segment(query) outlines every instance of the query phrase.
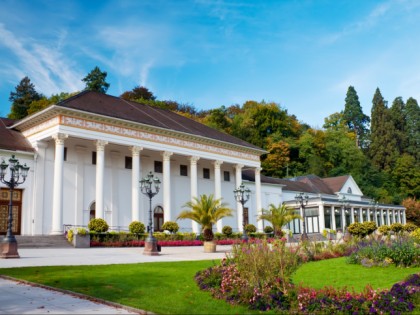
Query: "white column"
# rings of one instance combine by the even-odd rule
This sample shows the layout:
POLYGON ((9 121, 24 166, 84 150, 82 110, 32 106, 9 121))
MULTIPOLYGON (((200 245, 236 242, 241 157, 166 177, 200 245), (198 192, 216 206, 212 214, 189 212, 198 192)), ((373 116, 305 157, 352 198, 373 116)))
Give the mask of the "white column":
POLYGON ((325 216, 324 207, 324 203, 321 202, 319 206, 319 227, 320 231, 318 232, 322 233, 325 228, 325 216))
POLYGON ((383 210, 381 207, 380 212, 380 226, 386 225, 384 221, 383 214, 383 210))
POLYGON ((359 222, 362 223, 364 222, 363 213, 363 209, 361 208, 359 208, 359 222))
MULTIPOLYGON (((213 162, 214 167, 214 171, 215 177, 214 175, 215 189, 215 193, 214 195, 215 199, 221 199, 221 166, 223 163, 223 161, 221 161, 217 160, 213 162)), ((221 233, 222 232, 223 224, 223 220, 221 219, 217 221, 217 232, 221 233)))
POLYGON ((120 186, 119 179, 119 167, 121 159, 121 154, 119 151, 111 150, 108 155, 111 159, 111 178, 107 181, 111 188, 111 192, 110 196, 107 196, 109 201, 110 206, 104 214, 104 218, 110 226, 120 226, 120 217, 122 217, 119 212, 122 210, 119 208, 120 202, 120 192, 123 188, 120 186))
POLYGON ((377 210, 375 207, 373 210, 374 220, 377 226, 380 225, 378 223, 377 214, 377 210))
POLYGON ((105 159, 105 147, 108 143, 107 141, 97 140, 96 143, 96 195, 95 199, 96 205, 96 218, 100 218, 104 219, 104 211, 105 213, 104 204, 104 181, 105 159))
POLYGON ((406 224, 406 209, 405 209, 403 210, 402 211, 402 224, 406 224))
POLYGON ((394 208, 392 211, 393 221, 393 223, 396 223, 397 222, 396 217, 396 212, 394 208))
POLYGON ((335 208, 332 204, 331 207, 331 211, 330 209, 331 215, 331 228, 332 230, 336 230, 336 225, 335 212, 335 208))
POLYGON ((34 183, 33 197, 34 203, 33 201, 32 222, 33 222, 32 235, 40 235, 45 233, 44 228, 44 205, 45 189, 44 191, 45 173, 46 149, 48 145, 46 142, 41 141, 37 141, 35 145, 36 154, 35 155, 34 183))
POLYGON ((341 207, 341 213, 342 221, 342 225, 343 233, 344 233, 346 226, 347 228, 346 218, 345 207, 341 207))
MULTIPOLYGON (((256 212, 259 217, 262 213, 262 202, 261 183, 261 172, 262 168, 258 167, 256 168, 255 169, 255 184, 256 204, 256 212)), ((257 222, 257 226, 258 232, 263 232, 263 220, 258 220, 257 222)))
MULTIPOLYGON (((191 201, 194 201, 194 198, 198 197, 198 180, 197 163, 199 159, 200 158, 196 156, 192 156, 189 158, 190 162, 190 171, 191 175, 190 179, 191 193, 191 201)), ((192 222, 192 229, 193 233, 198 233, 200 232, 200 228, 197 222, 193 221, 192 222)))
POLYGON ((391 225, 390 220, 390 210, 388 209, 386 209, 386 219, 387 225, 391 225))
POLYGON ((140 165, 140 151, 144 148, 136 146, 130 147, 132 154, 132 210, 132 221, 140 221, 140 172, 141 174, 140 165))
POLYGON ((171 202, 170 185, 171 187, 170 178, 170 157, 171 157, 173 153, 166 151, 162 153, 163 159, 163 194, 164 216, 164 222, 169 221, 171 221, 172 216, 171 213, 171 202))
POLYGON ((53 199, 52 225, 51 234, 56 235, 62 234, 63 232, 62 220, 63 212, 62 205, 63 207, 63 177, 64 155, 64 140, 69 136, 64 134, 59 133, 52 136, 55 141, 55 151, 54 174, 53 199))
MULTIPOLYGON (((243 232, 243 211, 242 206, 240 202, 237 202, 237 214, 238 230, 241 232, 243 232)), ((236 173, 235 172, 236 185, 235 189, 236 189, 241 185, 242 181, 242 171, 243 165, 239 164, 238 163, 235 167, 236 173)))
POLYGON ((350 220, 351 222, 349 223, 354 223, 355 221, 354 213, 354 209, 355 208, 351 207, 351 215, 349 216, 351 216, 350 220))
POLYGON ((397 210, 398 222, 402 224, 401 210, 397 210))
POLYGON ((370 222, 371 220, 372 222, 371 218, 371 214, 370 210, 371 212, 370 208, 367 208, 366 211, 366 221, 370 222))
POLYGON ((75 150, 77 154, 76 175, 76 191, 75 214, 75 225, 85 225, 89 222, 84 222, 84 212, 83 214, 84 206, 84 163, 85 153, 88 149, 84 146, 76 145, 75 150))

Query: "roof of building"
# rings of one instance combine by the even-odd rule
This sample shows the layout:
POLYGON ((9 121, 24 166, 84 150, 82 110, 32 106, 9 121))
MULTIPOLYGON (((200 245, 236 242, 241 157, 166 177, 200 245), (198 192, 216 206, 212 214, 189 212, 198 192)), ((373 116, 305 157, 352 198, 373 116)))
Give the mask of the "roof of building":
POLYGON ((196 121, 183 116, 169 110, 162 109, 112 96, 92 91, 84 91, 57 104, 60 107, 69 108, 91 113, 126 120, 151 126, 175 131, 217 140, 250 148, 264 152, 262 149, 238 138, 209 127, 196 121))
MULTIPOLYGON (((332 195, 341 190, 341 189, 349 177, 349 175, 327 178, 323 179, 315 175, 309 175, 296 177, 288 179, 282 179, 265 176, 261 175, 261 183, 267 183, 283 185, 283 190, 294 191, 318 194, 328 194, 332 195)), ((242 173, 242 177, 244 180, 255 181, 255 176, 254 171, 250 170, 244 170, 242 173)))
POLYGON ((14 151, 20 151, 33 152, 34 150, 33 148, 24 136, 20 132, 6 128, 13 124, 14 120, 9 119, 0 117, 0 149, 14 151))

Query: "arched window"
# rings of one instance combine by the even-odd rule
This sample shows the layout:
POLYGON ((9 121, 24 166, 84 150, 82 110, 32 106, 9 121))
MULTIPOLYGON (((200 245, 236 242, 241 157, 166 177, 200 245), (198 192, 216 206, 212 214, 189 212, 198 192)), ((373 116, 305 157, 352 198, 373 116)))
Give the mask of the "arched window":
POLYGON ((350 186, 347 191, 347 193, 351 194, 352 192, 352 190, 350 186))
POLYGON ((89 208, 89 221, 96 218, 96 202, 92 202, 92 203, 89 208))
POLYGON ((162 207, 160 206, 156 206, 154 209, 154 231, 163 231, 162 228, 163 223, 164 219, 164 211, 162 207))

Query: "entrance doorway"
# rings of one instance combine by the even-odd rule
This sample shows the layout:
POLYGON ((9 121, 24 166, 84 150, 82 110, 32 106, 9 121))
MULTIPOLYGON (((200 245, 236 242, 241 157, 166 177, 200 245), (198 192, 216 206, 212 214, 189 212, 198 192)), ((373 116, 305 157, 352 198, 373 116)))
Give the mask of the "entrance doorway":
POLYGON ((162 228, 163 223, 164 219, 164 211, 162 207, 160 206, 156 206, 154 210, 154 230, 155 232, 159 231, 163 231, 162 228))
MULTIPOLYGON (((13 215, 12 231, 14 235, 21 235, 21 226, 22 204, 22 195, 23 191, 20 189, 14 189, 13 194, 13 198, 12 217, 13 215)), ((10 190, 2 188, 0 191, 0 235, 5 235, 7 232, 7 226, 9 213, 10 190)))
POLYGON ((90 205, 89 210, 89 222, 93 219, 97 218, 96 217, 96 202, 94 202, 90 205))

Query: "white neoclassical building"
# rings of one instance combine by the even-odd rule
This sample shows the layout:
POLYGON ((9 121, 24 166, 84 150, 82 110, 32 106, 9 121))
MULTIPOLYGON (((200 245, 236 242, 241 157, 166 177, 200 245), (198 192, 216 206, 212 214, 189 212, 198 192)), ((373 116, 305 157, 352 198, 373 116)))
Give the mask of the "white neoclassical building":
MULTIPOLYGON (((235 215, 220 221, 216 226, 219 232, 225 224, 240 232, 243 222, 255 224, 261 231, 266 223, 257 220, 258 214, 271 203, 287 202, 293 204, 295 193, 306 192, 310 197, 306 211, 308 231, 312 233, 322 232, 324 228, 338 229, 353 221, 377 218, 379 223, 390 222, 405 222, 404 208, 387 205, 375 205, 376 209, 369 206, 356 184, 349 176, 352 191, 348 191, 345 184, 335 190, 327 178, 323 180, 330 189, 318 191, 303 179, 285 180, 270 178, 261 175, 260 157, 265 151, 251 144, 172 112, 94 92, 85 91, 64 101, 18 121, 0 118, 0 160, 8 160, 12 154, 30 167, 28 178, 14 193, 13 213, 14 217, 13 230, 15 234, 30 235, 62 234, 66 225, 87 225, 91 218, 104 218, 114 229, 125 228, 134 220, 148 222, 149 199, 141 193, 139 181, 151 171, 162 181, 161 190, 152 200, 155 230, 160 230, 163 222, 175 219, 187 201, 202 194, 214 194, 216 198, 221 198, 235 210, 235 215), (235 200, 233 192, 242 182, 251 190, 250 199, 243 208, 235 200), (352 204, 341 209, 339 199, 344 195, 352 204), (345 216, 336 215, 344 212, 345 216)), ((0 183, 0 234, 4 234, 7 226, 9 191, 0 183)), ((178 222, 184 231, 199 232, 199 227, 187 219, 178 222)), ((302 223, 295 222, 291 229, 296 233, 300 233, 302 223)))

